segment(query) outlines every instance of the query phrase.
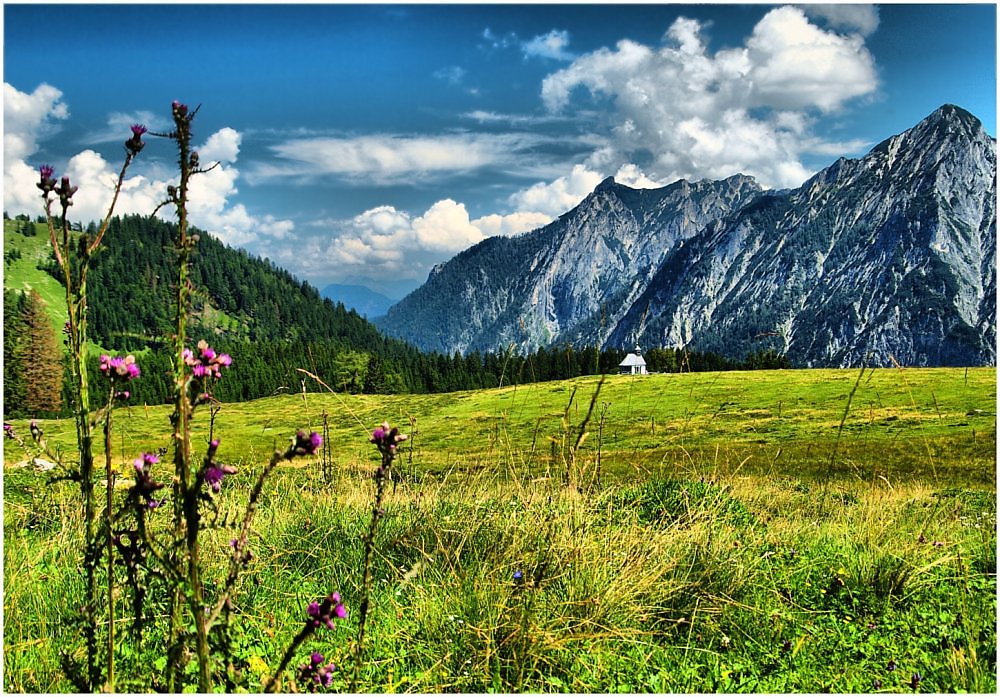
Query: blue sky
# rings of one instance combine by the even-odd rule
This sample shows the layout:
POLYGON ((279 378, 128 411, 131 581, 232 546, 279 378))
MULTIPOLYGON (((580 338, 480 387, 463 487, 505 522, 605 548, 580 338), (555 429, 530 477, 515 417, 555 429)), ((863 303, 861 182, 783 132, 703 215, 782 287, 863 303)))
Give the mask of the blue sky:
MULTIPOLYGON (((996 136, 996 8, 995 4, 847 5, 606 4, 458 5, 4 4, 4 210, 39 214, 35 169, 49 163, 81 187, 73 212, 84 221, 101 217, 131 123, 166 129, 172 100, 202 106, 194 126, 201 158, 221 165, 197 181, 191 220, 228 243, 269 258, 315 286, 356 282, 397 298, 423 282, 432 265, 491 235, 522 233, 548 222, 575 205, 607 175, 635 187, 748 173, 767 187, 795 186, 842 155, 858 156, 883 139, 909 128, 944 103, 955 103, 980 118, 989 134, 996 136)), ((151 141, 132 170, 118 211, 149 213, 162 198, 175 157, 166 141, 151 141)))

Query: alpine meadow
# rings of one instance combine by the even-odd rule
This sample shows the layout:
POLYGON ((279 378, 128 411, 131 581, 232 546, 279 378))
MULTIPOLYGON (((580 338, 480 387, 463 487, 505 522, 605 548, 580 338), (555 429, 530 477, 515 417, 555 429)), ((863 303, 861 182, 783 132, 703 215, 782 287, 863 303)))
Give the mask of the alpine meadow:
MULTIPOLYGON (((595 6, 534 7, 330 6, 291 6, 157 6, 162 18, 218 19, 218 55, 180 39, 170 68, 208 96, 201 104, 159 97, 157 112, 104 103, 109 129, 84 136, 90 103, 71 114, 52 84, 26 94, 5 81, 3 571, 3 689, 7 693, 997 693, 996 141, 989 120, 943 99, 899 130, 851 139, 849 107, 895 96, 897 73, 878 37, 906 15, 891 7, 622 6, 620 16, 595 6), (313 83, 274 81, 286 32, 309 44, 324 24, 342 44, 369 42, 352 73, 313 83), (511 209, 476 218, 457 200, 440 198, 422 216, 371 201, 371 190, 403 197, 444 189, 455 172, 511 209), (308 85, 331 124, 303 126, 282 96, 308 85), (415 131, 453 109, 452 98, 475 105, 432 137, 403 132, 394 112, 407 111, 415 131), (380 72, 408 71, 431 55, 431 82, 373 88, 380 72), (571 151, 575 176, 501 195, 506 179, 548 177, 571 151), (443 32, 477 27, 461 65, 443 32), (286 204, 310 218, 264 214, 278 179, 286 204), (326 90, 356 105, 362 121, 337 121, 326 90), (67 159, 43 143, 63 140, 95 147, 67 159), (515 94, 530 82, 545 112, 516 105, 515 94), (645 16, 673 18, 659 38, 640 32, 645 16), (419 53, 405 54, 408 26, 425 28, 419 53), (261 95, 251 123, 233 93, 261 95), (229 107, 240 125, 201 132, 229 107), (240 146, 256 154, 240 170, 233 168, 240 146)), ((28 6, 4 10, 9 22, 45 18, 59 38, 69 17, 92 39, 93 21, 119 21, 97 6, 42 13, 28 6)), ((155 76, 161 31, 152 28, 136 60, 155 76)), ((22 79, 19 41, 8 28, 9 80, 22 79)), ((310 61, 334 66, 320 40, 310 61)), ((927 92, 948 96, 928 72, 927 92)), ((933 23, 912 7, 914 28, 933 23)))

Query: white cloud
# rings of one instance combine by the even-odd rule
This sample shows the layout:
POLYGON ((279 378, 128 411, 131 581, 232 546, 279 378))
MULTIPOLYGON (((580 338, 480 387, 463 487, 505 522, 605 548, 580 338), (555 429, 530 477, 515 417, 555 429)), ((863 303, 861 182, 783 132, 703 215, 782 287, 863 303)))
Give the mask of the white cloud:
POLYGON ((482 231, 471 223, 465 206, 450 199, 444 199, 433 204, 423 215, 415 216, 387 205, 369 209, 348 220, 335 223, 328 235, 312 238, 303 245, 285 246, 276 251, 275 258, 309 275, 329 276, 332 270, 338 282, 361 277, 374 278, 380 276, 407 279, 422 279, 432 265, 484 239, 482 231))
POLYGON ((874 62, 859 36, 843 36, 822 30, 810 23, 800 9, 783 7, 771 11, 759 22, 747 44, 749 62, 752 66, 748 76, 754 86, 751 106, 756 104, 781 109, 801 109, 816 107, 823 111, 832 111, 848 100, 872 92, 877 84, 874 62))
POLYGON ((512 195, 509 201, 517 211, 547 214, 554 218, 574 207, 598 185, 603 178, 601 174, 582 165, 575 165, 569 175, 560 177, 550 183, 539 183, 512 195))
POLYGON ((626 163, 620 167, 614 176, 615 182, 637 189, 644 189, 661 188, 671 183, 656 180, 649 177, 634 163, 626 163))
POLYGON ((62 95, 61 91, 47 84, 41 84, 30 94, 22 93, 8 83, 4 83, 4 161, 24 160, 37 150, 37 139, 51 132, 54 120, 65 120, 69 115, 68 107, 61 99, 62 95))
POLYGON ((694 19, 678 18, 665 33, 664 46, 656 49, 626 39, 612 49, 604 48, 581 57, 543 80, 541 95, 547 108, 554 113, 566 108, 578 87, 598 98, 610 98, 614 107, 611 143, 593 153, 587 163, 592 168, 614 169, 627 162, 650 161, 646 167, 652 180, 722 178, 738 172, 754 175, 765 186, 792 186, 800 184, 810 173, 800 164, 803 153, 829 151, 822 141, 809 133, 810 114, 833 112, 852 99, 871 94, 878 88, 874 60, 858 34, 843 35, 812 25, 800 9, 785 6, 766 13, 742 46, 709 53, 701 34, 704 27, 694 19))
POLYGON ((540 35, 522 44, 522 49, 526 58, 537 57, 563 61, 573 60, 574 55, 567 50, 569 43, 569 35, 567 31, 554 29, 544 35, 540 35))
MULTIPOLYGON (((251 214, 243 204, 233 204, 239 172, 234 166, 239 153, 241 135, 232 128, 223 128, 213 134, 198 149, 202 165, 206 169, 216 162, 220 164, 191 178, 189 209, 191 223, 232 244, 247 244, 264 236, 279 239, 287 237, 294 228, 292 221, 251 214)), ((28 95, 4 83, 4 208, 10 213, 40 214, 44 211, 37 186, 38 171, 24 161, 37 151, 39 140, 51 134, 51 121, 68 117, 68 107, 60 101, 61 91, 44 84, 28 95)), ((84 223, 103 219, 111 202, 121 165, 108 163, 98 151, 86 149, 70 157, 63 173, 78 187, 70 213, 71 217, 84 223)), ((165 198, 167 186, 176 183, 176 177, 151 175, 157 169, 144 167, 141 155, 130 169, 115 206, 115 214, 150 214, 165 198)), ((130 134, 127 126, 139 121, 154 122, 148 114, 111 114, 108 123, 119 126, 119 136, 98 136, 95 142, 125 141, 130 134)), ((172 218, 173 210, 168 206, 159 209, 163 218, 172 218)))
POLYGON ((284 165, 260 165, 253 172, 253 179, 326 175, 335 175, 377 184, 386 184, 410 179, 415 176, 468 172, 490 166, 515 164, 520 154, 539 143, 540 137, 527 134, 475 134, 469 133, 438 136, 409 136, 378 134, 351 138, 312 138, 292 140, 272 147, 274 153, 290 162, 284 165))
POLYGON ((436 202, 423 216, 413 221, 413 231, 417 244, 421 249, 454 253, 470 246, 482 240, 484 236, 481 230, 471 224, 465 205, 449 199, 436 202))
POLYGON ((863 36, 870 36, 879 26, 879 19, 878 8, 874 5, 838 3, 834 4, 807 4, 800 6, 808 17, 826 21, 832 28, 856 32, 863 36))
POLYGON ((501 236, 512 236, 533 230, 544 226, 553 220, 552 216, 541 212, 525 211, 518 211, 506 215, 496 214, 486 215, 471 222, 480 229, 484 237, 501 236))
POLYGON ((30 94, 21 92, 9 84, 4 82, 4 121, 3 152, 4 170, 3 204, 5 210, 13 214, 23 212, 34 215, 41 212, 40 192, 35 185, 38 181, 38 166, 29 166, 26 161, 38 150, 38 140, 51 133, 56 127, 55 122, 66 119, 69 114, 68 106, 61 101, 62 93, 54 87, 43 83, 30 94))

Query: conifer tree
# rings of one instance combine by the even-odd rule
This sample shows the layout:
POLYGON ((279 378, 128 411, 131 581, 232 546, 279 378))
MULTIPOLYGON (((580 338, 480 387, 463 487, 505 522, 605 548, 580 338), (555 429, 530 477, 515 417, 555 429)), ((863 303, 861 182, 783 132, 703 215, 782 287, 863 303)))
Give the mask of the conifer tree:
POLYGON ((3 386, 4 418, 23 415, 26 401, 26 384, 23 372, 25 345, 25 324, 23 319, 25 303, 24 294, 14 291, 4 290, 4 331, 3 386))
POLYGON ((44 302, 37 291, 31 290, 27 296, 23 315, 24 327, 24 348, 21 360, 21 369, 25 382, 25 408, 32 415, 45 413, 50 414, 60 413, 62 406, 62 387, 63 373, 60 353, 54 331, 49 321, 44 302))

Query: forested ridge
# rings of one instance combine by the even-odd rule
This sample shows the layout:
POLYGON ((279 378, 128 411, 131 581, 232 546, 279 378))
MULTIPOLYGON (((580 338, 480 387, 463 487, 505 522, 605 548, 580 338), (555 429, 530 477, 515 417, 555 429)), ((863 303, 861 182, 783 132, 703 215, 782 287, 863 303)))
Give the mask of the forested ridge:
MULTIPOLYGON (((317 289, 269 261, 232 248, 201 231, 190 273, 196 290, 189 332, 192 345, 201 339, 233 357, 233 368, 218 385, 215 396, 224 402, 260 398, 284 391, 318 391, 327 389, 300 371, 308 370, 334 390, 358 393, 409 393, 442 392, 575 377, 588 374, 616 372, 625 351, 563 346, 521 355, 499 345, 496 352, 447 355, 423 352, 397 339, 387 338, 359 314, 321 296, 317 289)), ((113 218, 89 275, 89 338, 98 348, 91 358, 92 384, 99 384, 98 351, 136 355, 142 368, 142 377, 131 385, 133 403, 157 404, 170 400, 172 365, 170 344, 176 289, 176 272, 173 248, 174 225, 152 217, 126 216, 113 218)), ((46 308, 38 299, 13 290, 5 291, 4 415, 34 416, 68 409, 68 394, 61 395, 61 401, 27 388, 38 363, 34 346, 58 347, 60 338, 40 336, 47 329, 36 317, 46 308)), ((750 356, 746 361, 730 361, 713 354, 655 348, 644 353, 650 371, 713 370, 784 365, 779 356, 765 355, 750 356)), ((18 235, 48 239, 41 227, 20 219, 5 225, 5 236, 18 235)), ((52 258, 36 266, 62 282, 52 258)), ((5 265, 19 261, 19 254, 9 254, 5 242, 5 265)), ((48 392, 61 390, 57 382, 49 382, 48 392)), ((95 402, 106 398, 94 391, 95 402)), ((94 234, 93 226, 80 233, 94 234)))

